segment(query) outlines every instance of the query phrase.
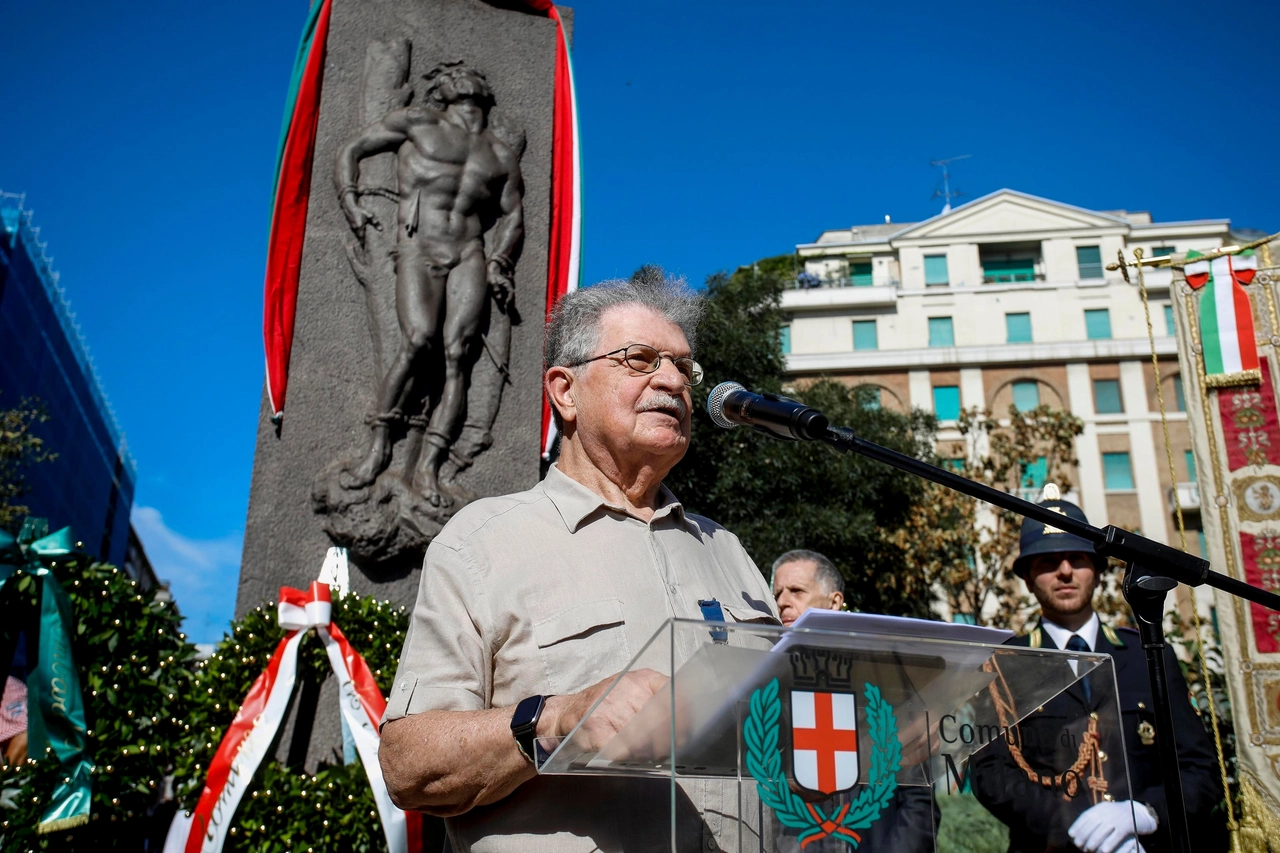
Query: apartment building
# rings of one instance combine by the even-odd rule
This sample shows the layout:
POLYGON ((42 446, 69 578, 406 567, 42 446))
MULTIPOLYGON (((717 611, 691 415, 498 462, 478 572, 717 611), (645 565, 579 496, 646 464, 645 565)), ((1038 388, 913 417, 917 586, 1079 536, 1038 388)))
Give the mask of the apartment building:
MULTIPOLYGON (((789 323, 782 333, 789 375, 799 380, 831 375, 851 385, 872 385, 882 406, 903 411, 914 407, 934 412, 940 421, 939 450, 945 456, 964 452, 955 423, 961 408, 1028 409, 1045 403, 1082 417, 1086 428, 1077 441, 1078 470, 1072 472, 1074 495, 1095 525, 1115 524, 1170 544, 1179 542, 1171 497, 1176 489, 1191 530, 1189 548, 1204 553, 1198 530, 1199 497, 1172 324, 1169 271, 1149 271, 1146 277, 1161 386, 1167 410, 1175 476, 1169 476, 1151 361, 1151 349, 1139 287, 1104 268, 1122 249, 1128 254, 1140 246, 1148 257, 1217 248, 1232 241, 1229 219, 1157 222, 1146 212, 1096 211, 1004 189, 917 223, 879 223, 823 232, 816 241, 796 246, 804 268, 782 299, 789 323)), ((1028 497, 1037 494, 1042 473, 1029 472, 1028 497)))

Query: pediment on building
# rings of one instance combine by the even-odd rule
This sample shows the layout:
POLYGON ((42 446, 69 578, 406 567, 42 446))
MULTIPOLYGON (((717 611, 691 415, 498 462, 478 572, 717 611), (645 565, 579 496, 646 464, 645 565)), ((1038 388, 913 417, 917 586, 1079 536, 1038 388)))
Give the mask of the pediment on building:
POLYGON ((1036 233, 1128 226, 1128 222, 1120 217, 1088 210, 1007 189, 1003 189, 927 220, 894 236, 894 241, 942 238, 977 237, 993 235, 1013 235, 1019 232, 1036 233))

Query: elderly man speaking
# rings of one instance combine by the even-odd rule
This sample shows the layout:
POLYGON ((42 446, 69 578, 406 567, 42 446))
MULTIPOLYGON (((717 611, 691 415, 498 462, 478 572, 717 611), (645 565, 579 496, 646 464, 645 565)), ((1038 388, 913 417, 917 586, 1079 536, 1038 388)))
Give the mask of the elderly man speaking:
MULTIPOLYGON (((688 513, 661 481, 689 448, 692 403, 689 389, 703 378, 691 351, 701 306, 680 284, 651 277, 629 282, 611 282, 570 293, 557 305, 546 330, 544 382, 563 436, 560 457, 542 482, 526 492, 476 501, 459 512, 432 541, 426 556, 420 589, 383 726, 380 756, 386 783, 398 806, 444 816, 455 852, 669 851, 673 802, 669 783, 659 779, 537 776, 532 759, 538 738, 563 736, 571 731, 661 624, 669 617, 702 618, 699 601, 717 599, 730 620, 776 623, 769 587, 735 536, 710 520, 688 513)), ((692 852, 738 848, 738 790, 729 783, 686 780, 674 802, 679 844, 692 852)), ((607 727, 620 728, 667 680, 653 671, 630 672, 594 714, 607 727)), ((773 849, 773 827, 763 825, 753 790, 743 798, 746 849, 773 849)))

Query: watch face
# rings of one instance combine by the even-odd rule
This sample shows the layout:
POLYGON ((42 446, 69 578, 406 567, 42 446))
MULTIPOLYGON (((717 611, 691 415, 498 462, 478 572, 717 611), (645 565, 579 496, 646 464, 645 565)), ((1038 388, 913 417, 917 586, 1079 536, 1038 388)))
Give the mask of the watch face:
POLYGON ((531 727, 535 725, 546 698, 540 695, 526 698, 517 705, 511 721, 511 727, 513 731, 531 727))

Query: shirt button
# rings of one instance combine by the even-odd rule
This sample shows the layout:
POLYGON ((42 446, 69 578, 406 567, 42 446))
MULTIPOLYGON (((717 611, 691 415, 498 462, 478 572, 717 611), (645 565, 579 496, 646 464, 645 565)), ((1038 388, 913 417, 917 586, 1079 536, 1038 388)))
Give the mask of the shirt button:
POLYGON ((707 839, 707 849, 713 851, 717 849, 717 844, 713 836, 709 836, 707 839))
POLYGON ((406 691, 408 688, 408 683, 407 681, 402 683, 400 687, 400 688, 402 692, 406 691))

